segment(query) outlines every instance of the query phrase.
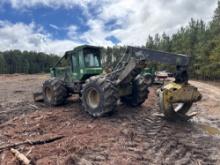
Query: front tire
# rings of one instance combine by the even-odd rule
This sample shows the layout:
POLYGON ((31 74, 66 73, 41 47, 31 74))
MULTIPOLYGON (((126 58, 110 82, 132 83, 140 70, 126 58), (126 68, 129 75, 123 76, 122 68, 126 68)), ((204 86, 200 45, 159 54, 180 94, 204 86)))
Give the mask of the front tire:
POLYGON ((94 117, 98 117, 110 113, 114 111, 117 105, 118 96, 117 91, 117 90, 111 82, 103 77, 95 76, 97 77, 93 77, 89 78, 83 86, 82 90, 81 91, 82 96, 81 97, 82 105, 85 111, 87 112, 94 117))
POLYGON ((147 84, 146 84, 143 76, 138 75, 132 83, 132 93, 131 95, 122 97, 121 100, 124 104, 125 103, 130 106, 135 107, 139 106, 144 103, 148 96, 148 92, 149 93, 147 84))
POLYGON ((64 104, 64 101, 65 103, 67 96, 68 98, 68 93, 66 87, 65 89, 65 85, 63 81, 58 79, 52 79, 50 80, 46 80, 43 84, 43 94, 44 102, 49 105, 52 106, 56 106, 64 104))

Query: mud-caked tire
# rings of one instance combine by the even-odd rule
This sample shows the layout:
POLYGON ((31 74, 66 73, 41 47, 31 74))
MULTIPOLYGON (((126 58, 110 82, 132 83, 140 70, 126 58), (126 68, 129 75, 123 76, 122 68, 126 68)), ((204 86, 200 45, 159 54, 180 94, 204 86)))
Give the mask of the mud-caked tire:
POLYGON ((116 108, 117 104, 118 96, 117 88, 108 80, 103 77, 97 76, 87 79, 86 81, 82 88, 81 93, 82 94, 81 98, 83 109, 87 112, 94 117, 98 117, 102 116, 106 114, 112 113, 116 108))
POLYGON ((49 79, 51 80, 46 80, 43 84, 43 96, 45 104, 52 106, 54 106, 63 105, 65 102, 68 96, 68 94, 67 90, 63 81, 58 79, 49 79))
POLYGON ((148 97, 148 93, 149 93, 148 89, 148 85, 145 82, 145 80, 143 76, 139 75, 138 75, 132 83, 132 94, 128 96, 121 97, 121 102, 122 102, 130 106, 135 107, 139 106, 145 102, 145 101, 148 97))

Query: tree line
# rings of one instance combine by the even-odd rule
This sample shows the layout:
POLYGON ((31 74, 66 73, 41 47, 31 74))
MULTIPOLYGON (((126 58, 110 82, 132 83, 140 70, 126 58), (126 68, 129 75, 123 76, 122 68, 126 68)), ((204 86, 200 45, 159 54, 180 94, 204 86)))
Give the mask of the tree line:
POLYGON ((150 36, 148 38, 145 46, 148 48, 162 50, 170 52, 180 53, 189 55, 191 58, 191 63, 189 67, 189 72, 191 77, 199 79, 211 80, 220 79, 220 1, 218 1, 218 6, 211 21, 207 24, 202 20, 197 20, 191 19, 187 27, 181 27, 178 32, 170 36, 164 33, 162 35, 156 34, 154 37, 150 36))
POLYGON ((59 58, 58 56, 52 55, 48 55, 44 53, 40 53, 24 51, 23 52, 19 50, 12 50, 14 51, 10 51, 0 52, 0 74, 4 74, 21 73, 32 74, 36 73, 40 73, 45 72, 43 73, 49 72, 49 68, 54 65, 59 58))
MULTIPOLYGON (((218 1, 218 6, 214 13, 212 20, 208 23, 206 23, 202 20, 197 20, 191 19, 188 25, 179 29, 175 34, 169 35, 165 33, 161 34, 157 34, 154 36, 148 36, 146 43, 143 47, 170 52, 185 54, 191 56, 191 62, 189 68, 189 73, 192 78, 208 80, 220 80, 220 1, 218 1)), ((48 55, 44 53, 28 52, 26 51, 22 52, 18 50, 10 51, 0 52, 0 73, 30 73, 28 74, 43 72, 48 72, 50 67, 58 60, 58 56, 52 55, 48 55)), ((108 68, 114 66, 120 59, 125 50, 125 47, 116 46, 104 48, 104 65, 108 68)), ((150 62, 148 66, 153 67, 157 70, 165 69, 171 71, 175 68, 168 66, 150 62)))

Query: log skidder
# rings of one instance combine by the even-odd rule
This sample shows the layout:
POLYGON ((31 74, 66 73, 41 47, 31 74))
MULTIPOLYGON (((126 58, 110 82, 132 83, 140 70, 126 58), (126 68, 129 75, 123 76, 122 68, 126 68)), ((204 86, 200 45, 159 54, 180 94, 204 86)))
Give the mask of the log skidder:
POLYGON ((88 45, 85 45, 74 48, 74 50, 68 51, 65 54, 50 71, 53 78, 44 82, 42 92, 38 92, 34 94, 35 101, 44 100, 46 104, 53 106, 61 105, 64 104, 67 97, 73 94, 79 94, 81 99, 83 109, 91 115, 97 117, 113 112, 116 108, 118 100, 126 104, 134 107, 139 106, 148 98, 148 85, 143 76, 143 71, 147 66, 148 61, 158 62, 177 66, 177 71, 174 82, 162 87, 158 93, 160 100, 160 109, 167 118, 176 118, 187 119, 191 117, 186 115, 186 114, 193 103, 201 99, 201 95, 196 88, 190 85, 188 81, 187 67, 189 63, 189 56, 158 51, 142 48, 128 46, 123 54, 121 54, 121 58, 115 67, 108 73, 104 73, 101 63, 102 48, 88 45), (174 104, 179 103, 183 104, 182 106, 178 106, 174 108, 174 104))

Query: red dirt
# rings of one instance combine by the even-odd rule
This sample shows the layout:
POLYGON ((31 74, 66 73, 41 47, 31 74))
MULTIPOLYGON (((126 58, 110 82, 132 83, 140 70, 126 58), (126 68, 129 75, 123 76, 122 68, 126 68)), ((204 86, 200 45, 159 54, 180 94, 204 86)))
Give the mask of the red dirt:
MULTIPOLYGON (((220 116, 217 110, 207 111, 204 107, 206 100, 196 104, 191 110, 201 112, 197 117, 190 122, 184 123, 173 123, 165 120, 158 111, 158 107, 156 101, 155 91, 157 87, 151 87, 149 98, 140 108, 130 108, 124 105, 119 105, 116 112, 111 116, 107 116, 102 118, 93 118, 83 111, 77 96, 70 98, 67 104, 61 107, 48 107, 41 103, 34 103, 31 96, 32 92, 41 86, 42 81, 48 78, 44 75, 2 75, 0 79, 0 147, 8 144, 30 140, 46 139, 52 137, 60 135, 65 135, 63 139, 51 143, 40 145, 25 145, 15 148, 24 154, 30 153, 26 156, 36 164, 42 165, 53 164, 129 164, 219 164, 220 151, 219 136, 218 131, 212 134, 201 126, 202 124, 218 130, 220 127, 220 116)), ((0 165, 10 164, 20 164, 13 155, 7 150, 0 152, 0 165)), ((212 93, 204 92, 209 104, 213 104, 211 100, 212 93)), ((203 91, 203 86, 199 84, 199 89, 203 91)), ((214 108, 218 108, 219 104, 216 103, 214 108)), ((192 82, 196 85, 198 82, 192 82)))

